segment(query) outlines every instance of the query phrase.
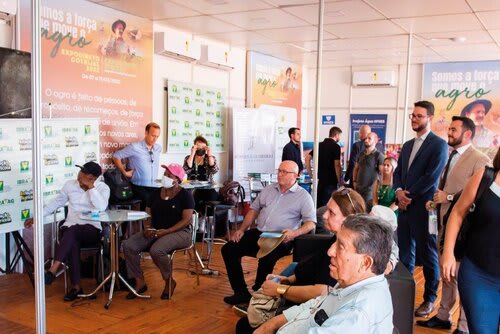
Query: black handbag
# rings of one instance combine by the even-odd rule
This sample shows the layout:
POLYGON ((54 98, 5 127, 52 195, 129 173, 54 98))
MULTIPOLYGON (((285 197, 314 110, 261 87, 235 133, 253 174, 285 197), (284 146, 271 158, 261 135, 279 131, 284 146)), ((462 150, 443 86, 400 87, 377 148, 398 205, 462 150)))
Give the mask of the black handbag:
MULTIPOLYGON (((481 180, 473 203, 464 219, 457 237, 454 250, 454 254, 457 261, 462 259, 465 255, 467 236, 468 232, 473 221, 476 221, 475 216, 477 213, 476 207, 483 194, 491 185, 495 179, 497 171, 495 169, 486 166, 485 171, 481 180)), ((455 194, 453 199, 446 213, 443 217, 443 236, 440 243, 441 251, 442 251, 444 244, 447 223, 453 208, 462 194, 462 190, 455 194)))

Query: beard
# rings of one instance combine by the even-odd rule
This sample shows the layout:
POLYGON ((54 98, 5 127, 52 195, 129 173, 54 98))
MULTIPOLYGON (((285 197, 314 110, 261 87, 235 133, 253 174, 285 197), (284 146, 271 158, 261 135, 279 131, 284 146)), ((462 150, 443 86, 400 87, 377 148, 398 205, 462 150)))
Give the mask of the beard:
POLYGON ((427 128, 428 122, 427 122, 424 124, 418 125, 415 129, 415 126, 414 128, 412 123, 412 127, 413 131, 417 132, 421 132, 423 130, 427 128))
POLYGON ((456 138, 448 137, 448 145, 452 147, 455 147, 461 144, 462 144, 463 140, 463 134, 464 136, 463 132, 459 138, 456 138))

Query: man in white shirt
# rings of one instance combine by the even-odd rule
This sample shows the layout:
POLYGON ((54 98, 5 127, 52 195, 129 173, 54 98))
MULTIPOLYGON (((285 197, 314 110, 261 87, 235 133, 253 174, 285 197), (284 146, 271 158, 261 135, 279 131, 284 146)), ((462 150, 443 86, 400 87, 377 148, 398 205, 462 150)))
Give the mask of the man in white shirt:
MULTIPOLYGON (((78 295, 83 293, 80 284, 80 246, 83 244, 96 244, 99 240, 101 236, 101 223, 79 219, 82 212, 99 211, 103 211, 107 208, 110 192, 109 187, 103 182, 101 177, 102 171, 100 166, 94 162, 87 162, 82 166, 76 165, 80 170, 76 180, 71 180, 66 182, 57 197, 44 206, 43 214, 46 216, 52 213, 57 209, 66 205, 68 206, 68 213, 62 228, 62 236, 58 245, 52 266, 45 273, 45 284, 50 285, 55 278, 55 276, 62 262, 69 264, 72 288, 64 297, 64 301, 72 301, 76 299, 78 295)), ((33 219, 26 219, 24 226, 27 228, 31 227, 33 223, 33 219)))

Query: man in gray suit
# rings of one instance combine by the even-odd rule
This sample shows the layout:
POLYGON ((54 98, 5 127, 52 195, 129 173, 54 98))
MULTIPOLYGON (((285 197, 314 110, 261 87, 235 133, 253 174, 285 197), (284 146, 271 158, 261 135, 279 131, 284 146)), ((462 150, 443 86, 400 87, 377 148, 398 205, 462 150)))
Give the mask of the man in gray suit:
MULTIPOLYGON (((466 117, 454 116, 448 130, 448 145, 453 148, 441 178, 438 189, 434 195, 433 200, 426 203, 426 208, 430 210, 432 201, 440 206, 440 226, 444 226, 442 219, 448 210, 455 194, 463 189, 470 177, 479 169, 491 164, 489 157, 476 149, 472 144, 475 133, 475 125, 473 121, 466 117)), ((444 329, 451 329, 452 310, 457 300, 458 293, 457 280, 456 276, 452 276, 450 281, 442 280, 442 296, 439 309, 437 315, 426 321, 418 320, 417 324, 424 327, 444 329)), ((464 311, 461 306, 457 329, 453 334, 464 334, 469 332, 464 311)), ((457 262, 457 271, 458 273, 459 262, 457 262)), ((443 237, 442 230, 439 239, 443 237)))
POLYGON ((436 191, 441 173, 446 163, 448 154, 447 143, 429 130, 434 111, 434 105, 427 101, 420 101, 415 103, 413 112, 410 116, 412 129, 416 132, 416 138, 408 141, 403 145, 398 161, 398 166, 395 171, 393 186, 395 190, 399 209, 398 222, 398 242, 400 250, 400 260, 408 269, 413 274, 416 261, 423 265, 423 271, 425 279, 424 301, 417 309, 414 315, 425 316, 432 312, 437 294, 440 276, 437 246, 437 235, 429 233, 428 213, 425 207, 425 203, 432 198, 436 191))

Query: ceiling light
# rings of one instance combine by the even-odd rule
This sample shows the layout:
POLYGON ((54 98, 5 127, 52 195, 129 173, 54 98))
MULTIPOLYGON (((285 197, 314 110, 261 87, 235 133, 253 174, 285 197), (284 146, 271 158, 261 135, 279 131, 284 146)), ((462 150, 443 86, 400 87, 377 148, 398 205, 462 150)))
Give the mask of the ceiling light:
POLYGON ((436 37, 428 39, 428 40, 435 41, 449 40, 455 42, 460 43, 464 43, 467 39, 466 37, 462 36, 459 36, 455 37, 436 37))
POLYGON ((227 1, 223 0, 204 0, 207 2, 213 5, 224 5, 228 3, 227 1))
POLYGON ((312 52, 312 50, 306 48, 295 44, 293 43, 285 43, 288 45, 295 48, 299 49, 303 51, 310 52, 312 52))

